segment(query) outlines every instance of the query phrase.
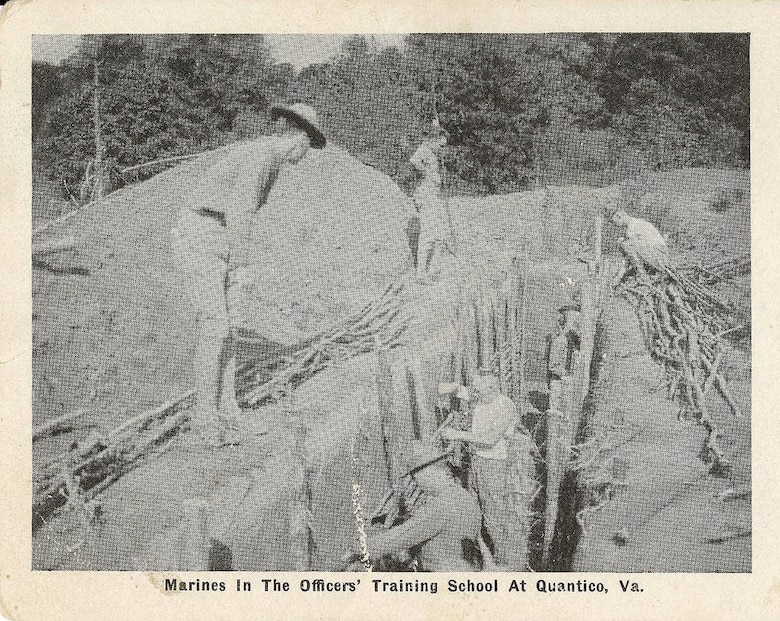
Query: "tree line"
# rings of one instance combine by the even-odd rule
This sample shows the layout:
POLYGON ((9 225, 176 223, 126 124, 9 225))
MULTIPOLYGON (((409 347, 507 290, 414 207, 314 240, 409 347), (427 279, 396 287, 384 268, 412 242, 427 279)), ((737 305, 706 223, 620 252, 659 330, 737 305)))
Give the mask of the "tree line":
MULTIPOLYGON (((685 166, 749 166, 749 36, 745 34, 641 34, 562 33, 558 34, 410 34, 401 47, 377 47, 370 36, 349 36, 336 57, 296 72, 291 65, 277 62, 262 35, 94 35, 82 37, 78 49, 60 65, 32 64, 32 124, 35 170, 60 184, 64 195, 86 200, 128 181, 121 171, 145 162, 201 151, 266 132, 269 104, 281 100, 302 101, 315 106, 331 139, 367 163, 380 168, 406 188, 415 180, 407 160, 434 117, 452 134, 444 157, 451 187, 458 192, 499 193, 547 184, 584 183, 601 185, 629 177, 644 169, 661 170, 685 166)), ((160 172, 151 166, 142 175, 160 172)))

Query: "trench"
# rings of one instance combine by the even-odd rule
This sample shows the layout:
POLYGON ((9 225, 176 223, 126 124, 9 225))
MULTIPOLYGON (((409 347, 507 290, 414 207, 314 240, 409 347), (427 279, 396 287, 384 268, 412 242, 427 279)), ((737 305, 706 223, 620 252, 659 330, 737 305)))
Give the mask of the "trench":
MULTIPOLYGON (((548 496, 547 489, 546 446, 549 440, 544 383, 546 335, 554 328, 558 306, 564 301, 555 286, 564 274, 572 274, 569 264, 551 275, 549 264, 530 266, 520 287, 522 295, 506 298, 497 297, 495 288, 484 287, 471 299, 451 304, 455 314, 468 329, 428 336, 423 349, 390 353, 384 359, 374 354, 360 364, 365 369, 355 381, 372 394, 366 413, 354 412, 348 416, 354 427, 342 431, 332 451, 322 452, 318 465, 309 471, 310 542, 304 555, 309 559, 307 568, 314 571, 333 570, 335 559, 354 542, 357 533, 354 511, 350 502, 352 483, 359 483, 365 516, 369 516, 402 468, 410 440, 432 434, 447 414, 436 406, 436 387, 440 381, 462 381, 491 358, 511 376, 513 364, 518 363, 528 397, 528 407, 521 408, 522 424, 532 437, 536 458, 527 461, 531 491, 521 499, 527 503, 528 522, 524 537, 525 565, 517 571, 569 571, 580 539, 576 517, 584 498, 576 474, 567 470, 561 481, 553 540, 546 560, 544 551, 545 525, 539 516, 544 516, 548 496), (510 340, 500 327, 510 325, 511 314, 520 312, 523 294, 534 301, 533 312, 528 313, 524 323, 526 333, 523 356, 520 360, 502 359, 499 353, 510 340), (350 440, 357 437, 358 471, 351 469, 350 440), (381 395, 383 385, 388 394, 381 395)), ((249 556, 234 551, 235 569, 292 569, 286 550, 297 545, 289 535, 296 503, 294 491, 265 511, 260 521, 275 525, 275 534, 255 532, 252 536, 233 536, 233 546, 255 549, 249 556)), ((595 403, 592 393, 599 371, 598 365, 590 364, 585 415, 576 419, 575 443, 581 442, 586 432, 586 420, 595 403)), ((454 473, 464 486, 468 485, 468 453, 460 453, 454 473)), ((503 390, 520 404, 520 386, 508 381, 503 390)), ((344 393, 343 403, 354 403, 361 399, 355 394, 344 393)), ((383 566, 386 569, 403 570, 403 562, 383 566)), ((466 418, 460 418, 465 429, 471 422, 466 418)), ((596 349, 593 359, 598 359, 601 350, 596 349)))

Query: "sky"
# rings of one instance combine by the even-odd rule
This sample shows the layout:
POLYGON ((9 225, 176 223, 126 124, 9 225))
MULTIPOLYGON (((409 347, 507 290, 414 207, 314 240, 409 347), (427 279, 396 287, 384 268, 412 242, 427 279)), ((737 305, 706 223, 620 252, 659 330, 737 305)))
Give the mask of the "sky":
MULTIPOLYGON (((342 34, 270 34, 265 36, 277 61, 290 63, 298 70, 310 64, 323 62, 338 52, 342 43, 350 35, 342 34)), ((80 35, 37 35, 33 37, 32 48, 33 60, 57 64, 76 49, 80 35)), ((400 47, 403 43, 404 34, 380 34, 365 36, 379 48, 395 45, 400 47)))

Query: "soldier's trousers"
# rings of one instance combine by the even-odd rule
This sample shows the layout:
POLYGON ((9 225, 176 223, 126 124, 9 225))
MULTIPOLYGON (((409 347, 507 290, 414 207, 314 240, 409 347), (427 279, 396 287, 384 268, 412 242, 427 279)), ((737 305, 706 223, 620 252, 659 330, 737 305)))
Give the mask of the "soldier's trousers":
POLYGON ((238 408, 235 398, 235 361, 230 343, 230 325, 228 313, 228 278, 229 248, 226 228, 218 214, 204 214, 183 210, 172 233, 172 243, 175 260, 183 277, 190 297, 195 307, 198 337, 194 363, 198 406, 195 424, 210 425, 215 414, 220 407, 227 412, 238 408))
POLYGON ((485 528, 492 541, 496 563, 511 571, 525 571, 527 539, 524 526, 512 510, 507 483, 507 460, 487 459, 473 453, 471 461, 472 484, 482 510, 485 528))

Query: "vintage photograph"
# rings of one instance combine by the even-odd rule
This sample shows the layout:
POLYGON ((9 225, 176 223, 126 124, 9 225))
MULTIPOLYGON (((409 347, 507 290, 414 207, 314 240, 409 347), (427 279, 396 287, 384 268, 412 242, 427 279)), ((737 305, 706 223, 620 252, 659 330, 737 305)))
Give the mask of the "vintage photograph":
POLYGON ((530 34, 143 34, 36 35, 32 36, 32 570, 46 571, 633 572, 739 573, 752 571, 750 37, 748 33, 566 33, 530 34))

